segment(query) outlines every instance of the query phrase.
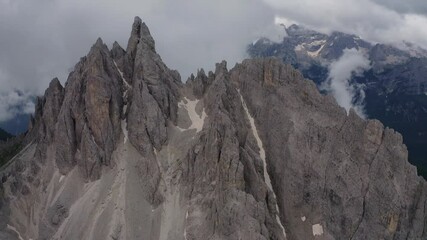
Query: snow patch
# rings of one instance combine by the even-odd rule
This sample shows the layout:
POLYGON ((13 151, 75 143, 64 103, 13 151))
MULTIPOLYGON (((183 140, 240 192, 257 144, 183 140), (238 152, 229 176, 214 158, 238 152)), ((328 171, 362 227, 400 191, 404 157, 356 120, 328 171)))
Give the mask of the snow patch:
POLYGON ((315 58, 313 57, 318 57, 320 53, 323 49, 325 45, 322 45, 317 51, 313 52, 308 51, 307 53, 309 56, 315 58))
POLYGON ((307 45, 310 46, 315 46, 322 45, 326 43, 326 40, 316 40, 318 41, 314 41, 307 45))
POLYGON ((61 183, 65 177, 65 175, 61 175, 59 179, 60 184, 61 183))
POLYGON ((304 216, 300 218, 302 219, 301 220, 304 222, 306 221, 306 217, 304 216))
MULTIPOLYGON (((187 235, 186 226, 184 226, 184 239, 187 240, 187 235)), ((188 215, 188 210, 187 210, 185 218, 185 220, 184 224, 186 224, 188 217, 189 213, 188 215)))
POLYGON ((115 66, 116 66, 117 69, 122 79, 122 80, 128 88, 131 88, 130 84, 125 80, 123 73, 119 68, 116 63, 117 62, 113 61, 115 66))
MULTIPOLYGON (((126 89, 123 93, 122 97, 123 97, 125 103, 123 107, 123 114, 126 114, 127 108, 127 104, 126 97, 127 99, 129 89, 132 89, 131 85, 125 80, 123 73, 119 68, 117 65, 118 64, 114 61, 113 61, 120 75, 122 80, 126 87, 126 89)), ((124 135, 124 144, 126 144, 128 140, 128 136, 127 123, 126 119, 124 119, 121 121, 121 125, 122 131, 124 135)))
POLYGON ((247 116, 250 122, 251 128, 254 136, 255 136, 257 143, 258 146, 260 150, 260 156, 263 161, 264 165, 264 177, 266 181, 267 186, 271 189, 272 189, 272 186, 270 177, 266 168, 266 156, 265 151, 263 147, 263 144, 258 134, 257 128, 256 127, 254 118, 250 115, 248 108, 239 90, 239 93, 242 103, 243 106, 247 116))
POLYGON ((127 104, 123 106, 123 113, 126 113, 127 109, 127 104))
POLYGON ((313 58, 316 57, 318 57, 321 51, 322 51, 326 44, 326 40, 317 40, 310 43, 303 43, 296 46, 294 50, 297 51, 305 51, 307 55, 313 58), (321 46, 319 49, 313 52, 314 51, 308 51, 309 47, 310 48, 315 46, 321 46))
POLYGON ((324 231, 323 233, 323 229, 322 225, 318 224, 316 224, 312 226, 313 236, 319 236, 323 235, 324 231))
POLYGON ((308 51, 307 53, 309 56, 315 58, 313 57, 318 57, 321 51, 322 51, 326 44, 326 40, 317 40, 319 41, 314 41, 308 45, 311 47, 313 46, 317 46, 321 45, 321 47, 316 51, 312 52, 308 51))
POLYGON ((296 46, 294 50, 296 51, 300 51, 304 50, 304 48, 303 44, 300 44, 296 46))
POLYGON ((199 102, 199 100, 195 99, 197 100, 192 101, 186 98, 184 98, 180 103, 179 101, 178 106, 183 108, 187 110, 189 116, 192 124, 189 128, 185 129, 179 128, 181 131, 186 130, 192 129, 196 129, 196 133, 202 130, 206 116, 207 116, 204 109, 203 108, 202 113, 201 115, 197 114, 196 109, 196 107, 199 102))
POLYGON ((18 235, 19 240, 24 240, 21 235, 19 231, 16 231, 18 230, 14 227, 8 224, 7 225, 7 229, 8 229, 14 232, 18 235))
POLYGON ((252 45, 256 45, 256 43, 261 39, 259 38, 255 40, 252 42, 252 45))
POLYGON ((121 123, 121 125, 122 131, 124 135, 124 144, 126 144, 128 140, 128 135, 127 124, 126 120, 122 120, 121 123))
MULTIPOLYGON (((238 90, 238 91, 243 107, 250 122, 251 127, 253 135, 255 136, 257 143, 258 146, 260 150, 259 153, 264 165, 264 178, 268 187, 272 192, 274 196, 275 200, 277 198, 271 184, 271 179, 267 170, 266 156, 264 147, 262 142, 260 138, 256 127, 254 118, 250 115, 248 108, 244 100, 242 95, 240 94, 240 90, 238 90)), ((278 214, 276 214, 276 220, 283 232, 284 236, 286 236, 286 233, 284 228, 281 222, 278 214)), ((279 213, 279 209, 276 201, 276 207, 277 213, 279 213)))

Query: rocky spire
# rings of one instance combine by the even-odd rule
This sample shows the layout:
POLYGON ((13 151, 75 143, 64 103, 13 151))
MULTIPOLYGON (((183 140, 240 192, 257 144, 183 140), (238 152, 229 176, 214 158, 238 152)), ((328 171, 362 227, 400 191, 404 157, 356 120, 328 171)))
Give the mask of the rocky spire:
POLYGON ((122 100, 121 87, 122 83, 120 75, 107 47, 100 38, 99 38, 92 47, 88 55, 79 62, 72 73, 70 74, 65 92, 64 103, 61 109, 56 134, 56 162, 62 174, 66 174, 77 164, 85 176, 90 179, 95 179, 99 177, 102 165, 109 165, 110 159, 120 133, 120 123, 122 100))
POLYGON ((140 19, 136 17, 126 53, 116 43, 110 52, 100 38, 70 74, 64 89, 55 78, 43 97, 38 100, 33 133, 34 141, 24 148, 2 172, 4 178, 0 187, 0 200, 0 238, 15 239, 18 231, 24 239, 210 239, 360 239, 427 239, 426 221, 427 183, 416 175, 416 169, 407 162, 407 153, 401 135, 373 120, 362 120, 352 110, 349 115, 331 98, 319 93, 314 83, 303 78, 299 72, 275 59, 250 59, 228 70, 225 61, 216 65, 215 73, 200 71, 184 85, 179 82, 179 75, 167 68, 156 53, 148 31, 140 19), (132 69, 127 78, 120 70, 132 69))
POLYGON ((47 143, 51 143, 53 139, 56 124, 57 120, 62 104, 64 96, 64 89, 60 82, 58 78, 54 78, 50 83, 49 86, 45 92, 44 96, 37 98, 34 116, 31 120, 29 131, 28 138, 32 140, 36 138, 41 139, 46 138, 47 143))
POLYGON ((142 21, 139 17, 135 17, 134 22, 132 26, 131 34, 129 39, 128 42, 127 48, 126 50, 127 54, 131 56, 131 59, 134 59, 136 54, 136 50, 137 46, 140 41, 141 35, 141 29, 142 21))
POLYGON ((116 40, 113 44, 113 47, 111 51, 112 58, 117 62, 115 63, 122 61, 122 58, 125 56, 126 52, 118 43, 116 40))
POLYGON ((126 53, 126 60, 131 67, 129 76, 132 86, 132 98, 130 102, 128 118, 129 138, 132 143, 142 152, 146 152, 147 143, 141 140, 148 137, 151 143, 156 149, 160 149, 162 144, 167 140, 167 121, 169 118, 172 122, 176 122, 177 116, 177 106, 179 95, 179 88, 182 84, 178 73, 169 69, 163 62, 160 56, 156 53, 154 41, 147 26, 142 22, 140 18, 136 17, 133 26, 126 53), (146 126, 146 130, 141 130, 141 124, 139 119, 147 119, 146 126), (143 136, 148 133, 148 136, 143 136))

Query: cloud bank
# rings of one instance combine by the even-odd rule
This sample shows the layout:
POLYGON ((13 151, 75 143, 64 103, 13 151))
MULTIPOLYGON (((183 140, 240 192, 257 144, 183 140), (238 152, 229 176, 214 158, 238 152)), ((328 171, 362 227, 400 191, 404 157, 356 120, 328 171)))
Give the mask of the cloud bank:
MULTIPOLYGON (((122 47, 126 47, 134 16, 139 16, 147 23, 156 42, 156 47, 166 64, 171 68, 179 70, 183 81, 200 67, 212 71, 216 63, 224 59, 228 61, 230 66, 246 57, 246 44, 261 36, 276 39, 283 29, 274 28, 274 13, 270 6, 258 0, 227 0, 209 1, 187 0, 128 0, 124 1, 106 0, 77 0, 73 1, 63 0, 0 0, 0 97, 6 99, 11 91, 19 90, 36 95, 42 94, 52 78, 58 77, 63 84, 69 72, 82 56, 86 55, 93 43, 100 37, 111 47, 113 42, 117 40, 122 47)), ((0 113, 0 120, 7 118, 13 113, 6 111, 0 113)))
POLYGON ((273 7, 279 17, 294 21, 313 29, 326 33, 333 31, 339 31, 358 35, 365 39, 373 42, 390 43, 397 43, 403 41, 410 41, 427 49, 427 28, 423 27, 427 25, 427 5, 426 1, 412 0, 407 1, 403 0, 300 0, 296 1, 278 0, 263 0, 269 5, 273 7))
MULTIPOLYGON (((108 0, 77 0, 73 1, 61 0, 0 0, 0 95, 2 99, 10 98, 10 92, 24 92, 29 95, 41 95, 51 79, 57 77, 64 83, 69 71, 79 59, 89 51, 91 45, 100 37, 110 46, 116 40, 125 48, 128 39, 133 18, 138 15, 147 23, 156 41, 157 50, 170 68, 179 70, 184 81, 193 72, 202 67, 210 71, 215 63, 224 59, 228 61, 230 66, 246 57, 246 45, 256 39, 263 36, 279 40, 283 30, 274 26, 275 17, 279 16, 293 22, 326 32, 335 30, 357 34, 366 39, 379 42, 393 42, 405 40, 427 47, 427 17, 427 4, 419 0, 297 0, 223 0, 211 1, 189 0, 126 0, 122 1, 108 0)), ((0 113, 0 121, 10 116, 9 107, 4 107, 0 113)))
POLYGON ((363 86, 352 84, 351 81, 352 76, 361 74, 370 68, 370 62, 367 55, 355 49, 345 49, 342 56, 336 61, 331 63, 329 67, 329 74, 328 79, 322 87, 333 95, 339 105, 347 110, 347 114, 352 107, 358 115, 363 118, 366 118, 364 103, 365 94, 363 86))
POLYGON ((18 91, 11 91, 7 93, 0 94, 0 122, 6 121, 10 120, 18 114, 29 114, 34 112, 35 106, 33 102, 32 96, 27 93, 23 93, 18 91))

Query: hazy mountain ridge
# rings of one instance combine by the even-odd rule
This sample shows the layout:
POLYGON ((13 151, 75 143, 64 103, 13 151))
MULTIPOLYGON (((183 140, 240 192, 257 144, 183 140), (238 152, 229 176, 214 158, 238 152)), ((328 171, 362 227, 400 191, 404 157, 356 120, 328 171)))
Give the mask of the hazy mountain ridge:
POLYGON ((14 137, 9 133, 0 128, 0 141, 4 141, 8 139, 9 138, 14 137))
MULTIPOLYGON (((10 133, 14 135, 24 134, 28 129, 29 121, 30 123, 31 114, 20 113, 22 114, 17 114, 13 119, 1 122, 0 124, 0 128, 1 128, 10 133)), ((34 99, 36 99, 35 96, 34 99)))
POLYGON ((407 162, 407 151, 401 135, 374 120, 363 120, 352 111, 348 114, 329 96, 321 95, 312 82, 304 79, 300 72, 276 59, 258 59, 246 60, 229 70, 225 62, 217 64, 215 72, 205 73, 202 69, 182 85, 178 72, 167 68, 155 50, 155 44, 146 25, 136 17, 126 51, 116 43, 110 51, 100 38, 70 74, 64 87, 54 78, 44 96, 38 99, 34 118, 24 142, 25 147, 2 172, 0 215, 0 237, 6 239, 275 239, 420 239, 426 238, 427 215, 425 211, 427 195, 426 181, 416 175, 416 168, 407 162))

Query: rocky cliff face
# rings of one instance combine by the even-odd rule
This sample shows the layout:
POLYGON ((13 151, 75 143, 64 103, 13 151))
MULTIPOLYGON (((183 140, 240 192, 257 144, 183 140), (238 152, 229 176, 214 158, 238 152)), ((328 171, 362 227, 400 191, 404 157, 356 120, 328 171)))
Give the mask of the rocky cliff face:
POLYGON ((54 78, 43 98, 39 99, 31 129, 26 138, 26 146, 2 171, 0 239, 295 239, 425 239, 427 186, 416 174, 416 169, 407 162, 407 152, 400 135, 377 121, 364 121, 352 112, 348 115, 331 97, 321 95, 313 84, 290 66, 273 59, 246 60, 229 71, 225 62, 217 64, 215 72, 206 73, 202 70, 182 85, 178 73, 167 68, 155 50, 154 42, 146 25, 136 17, 126 51, 115 42, 111 51, 99 40, 76 66, 64 87, 54 78))
POLYGON ((427 51, 408 43, 402 43, 399 47, 379 43, 375 44, 364 41, 358 36, 337 32, 326 35, 294 24, 284 29, 288 35, 279 43, 274 43, 265 38, 248 45, 248 53, 253 57, 278 57, 286 63, 291 64, 303 73, 305 77, 314 81, 320 89, 325 90, 325 86, 331 78, 333 62, 340 61, 345 49, 354 49, 365 55, 371 66, 362 73, 353 75, 348 81, 351 88, 364 89, 353 97, 352 102, 359 105, 363 103, 367 117, 374 119, 378 119, 385 125, 396 130, 403 135, 405 144, 409 150, 409 161, 416 165, 420 173, 427 179, 427 131, 427 80, 427 51))

